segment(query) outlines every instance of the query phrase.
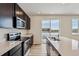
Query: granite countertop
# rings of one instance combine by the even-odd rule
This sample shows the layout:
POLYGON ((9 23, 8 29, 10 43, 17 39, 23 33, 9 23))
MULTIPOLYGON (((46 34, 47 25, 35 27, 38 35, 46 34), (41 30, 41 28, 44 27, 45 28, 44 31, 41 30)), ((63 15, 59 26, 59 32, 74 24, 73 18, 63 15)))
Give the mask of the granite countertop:
POLYGON ((23 41, 2 41, 4 42, 0 42, 0 56, 7 52, 22 42, 23 41))
POLYGON ((59 37, 60 41, 54 41, 51 39, 47 37, 47 38, 50 42, 60 54, 62 56, 79 56, 79 41, 77 40, 71 39, 64 37, 59 37))

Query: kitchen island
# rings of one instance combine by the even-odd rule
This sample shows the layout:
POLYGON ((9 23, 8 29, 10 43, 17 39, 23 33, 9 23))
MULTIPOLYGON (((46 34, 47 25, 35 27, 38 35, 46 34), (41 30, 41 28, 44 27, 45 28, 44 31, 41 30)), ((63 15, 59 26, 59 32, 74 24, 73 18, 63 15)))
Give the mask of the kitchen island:
MULTIPOLYGON (((66 56, 79 56, 79 41, 74 39, 72 39, 65 37, 59 37, 59 41, 54 41, 54 40, 49 38, 48 36, 47 38, 47 42, 48 42, 50 43, 46 43, 50 46, 52 46, 52 50, 56 51, 57 55, 66 56)), ((50 55, 50 53, 47 54, 50 55)), ((46 49, 49 50, 51 49, 46 49)), ((48 47, 49 46, 47 46, 47 47, 48 47)), ((50 50, 50 52, 51 52, 51 51, 50 50)))

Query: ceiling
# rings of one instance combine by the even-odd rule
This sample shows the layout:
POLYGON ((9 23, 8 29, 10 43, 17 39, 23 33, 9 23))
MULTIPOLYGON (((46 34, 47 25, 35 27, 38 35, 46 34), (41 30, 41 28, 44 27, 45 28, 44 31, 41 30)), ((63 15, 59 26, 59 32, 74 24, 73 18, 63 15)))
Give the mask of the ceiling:
POLYGON ((48 15, 61 14, 79 14, 79 3, 18 3, 19 6, 29 15, 48 15))

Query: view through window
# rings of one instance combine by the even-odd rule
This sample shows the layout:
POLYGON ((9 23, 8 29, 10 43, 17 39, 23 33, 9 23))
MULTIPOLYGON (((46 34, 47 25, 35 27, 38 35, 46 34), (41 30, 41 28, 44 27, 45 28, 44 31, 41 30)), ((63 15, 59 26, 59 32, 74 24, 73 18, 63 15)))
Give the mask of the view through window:
POLYGON ((79 22, 78 18, 73 18, 72 21, 72 33, 74 34, 75 33, 79 33, 78 31, 79 27, 79 22))
POLYGON ((42 20, 41 24, 42 22, 42 40, 46 39, 44 38, 48 36, 49 37, 58 37, 59 33, 59 19, 54 19, 50 20, 51 19, 47 20, 42 20))
POLYGON ((56 35, 60 34, 59 33, 59 20, 51 20, 51 27, 50 32, 51 30, 50 34, 51 32, 51 36, 56 35))

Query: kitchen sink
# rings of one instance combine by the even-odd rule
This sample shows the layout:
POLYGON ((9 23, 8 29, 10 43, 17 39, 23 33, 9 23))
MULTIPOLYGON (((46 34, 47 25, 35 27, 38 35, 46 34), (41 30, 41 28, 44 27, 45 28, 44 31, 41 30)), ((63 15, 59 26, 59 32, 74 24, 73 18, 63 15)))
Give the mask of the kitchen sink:
POLYGON ((59 41, 61 40, 57 37, 49 37, 51 40, 55 41, 59 41))

